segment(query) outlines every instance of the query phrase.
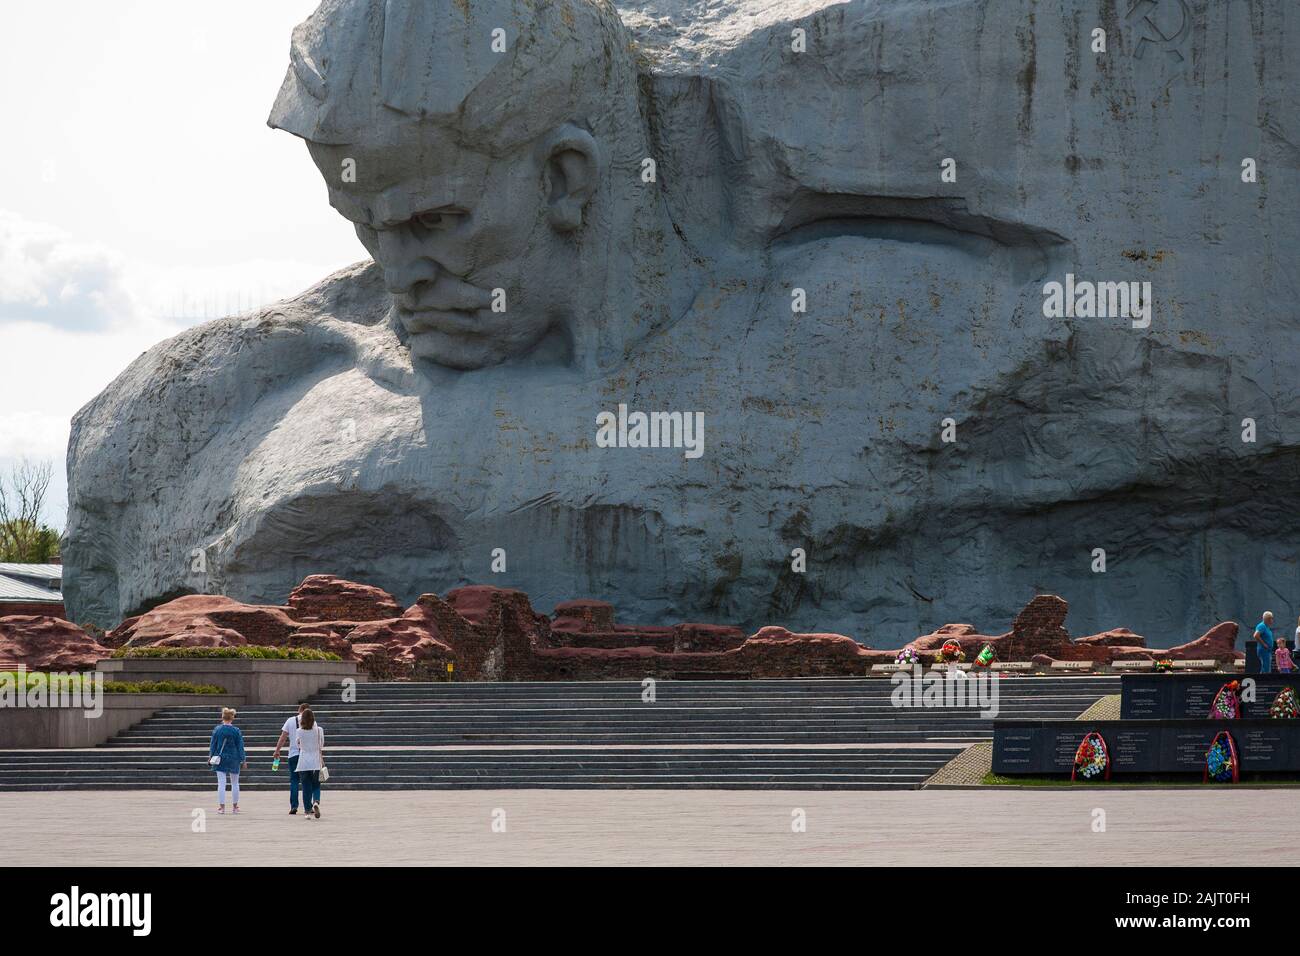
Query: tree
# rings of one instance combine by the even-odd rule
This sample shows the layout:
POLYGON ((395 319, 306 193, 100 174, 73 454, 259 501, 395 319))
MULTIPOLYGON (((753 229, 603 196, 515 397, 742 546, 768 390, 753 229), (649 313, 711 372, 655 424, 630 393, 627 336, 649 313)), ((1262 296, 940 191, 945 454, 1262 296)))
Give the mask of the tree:
POLYGON ((0 479, 0 560, 8 562, 29 563, 47 563, 59 555, 59 536, 56 530, 43 523, 42 518, 46 498, 53 473, 53 464, 49 461, 34 463, 24 458, 21 462, 13 466, 8 480, 0 479))

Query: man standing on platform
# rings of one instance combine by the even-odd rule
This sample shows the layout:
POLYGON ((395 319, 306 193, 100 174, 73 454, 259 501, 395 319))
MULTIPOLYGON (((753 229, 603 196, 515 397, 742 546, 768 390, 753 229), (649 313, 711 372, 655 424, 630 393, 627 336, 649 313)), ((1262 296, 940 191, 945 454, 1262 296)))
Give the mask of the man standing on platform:
POLYGON ((1254 636, 1257 643, 1256 650, 1260 664, 1260 674, 1266 674, 1271 672, 1274 647, 1274 637, 1272 629, 1273 615, 1271 611, 1265 611, 1262 616, 1262 621, 1255 627, 1254 636))
POLYGON ((309 707, 306 702, 301 702, 298 706, 298 713, 286 720, 283 726, 273 754, 273 759, 279 759, 281 749, 287 740, 290 746, 288 758, 289 763, 290 815, 296 814, 298 810, 299 798, 299 779, 297 771, 297 764, 300 756, 297 735, 301 713, 309 707))

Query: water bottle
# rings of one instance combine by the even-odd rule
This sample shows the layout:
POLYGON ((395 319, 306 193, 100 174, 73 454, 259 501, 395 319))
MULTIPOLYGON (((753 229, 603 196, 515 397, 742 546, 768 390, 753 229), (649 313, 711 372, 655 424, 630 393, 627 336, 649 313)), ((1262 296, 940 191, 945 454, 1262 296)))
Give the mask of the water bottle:
POLYGON ((273 758, 272 768, 273 772, 278 771, 281 761, 280 757, 277 756, 273 758))

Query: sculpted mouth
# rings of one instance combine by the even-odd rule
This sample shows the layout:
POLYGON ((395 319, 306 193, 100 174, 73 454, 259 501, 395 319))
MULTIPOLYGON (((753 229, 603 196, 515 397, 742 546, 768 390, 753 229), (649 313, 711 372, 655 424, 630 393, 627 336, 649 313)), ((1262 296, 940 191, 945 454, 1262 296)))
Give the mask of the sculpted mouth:
POLYGON ((477 309, 424 309, 414 310, 401 306, 399 310, 403 324, 413 336, 432 331, 447 333, 486 333, 477 309))
POLYGON ((440 278, 436 283, 424 286, 397 298, 396 303, 402 322, 412 335, 433 331, 448 333, 482 333, 486 331, 481 313, 491 305, 491 295, 488 291, 455 278, 440 278))

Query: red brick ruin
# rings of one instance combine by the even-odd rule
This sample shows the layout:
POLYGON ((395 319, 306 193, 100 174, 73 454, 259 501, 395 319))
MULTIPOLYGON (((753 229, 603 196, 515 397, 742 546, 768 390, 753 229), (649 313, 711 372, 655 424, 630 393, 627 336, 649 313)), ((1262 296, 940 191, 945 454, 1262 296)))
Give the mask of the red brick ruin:
MULTIPOLYGON (((354 660, 374 679, 445 679, 451 663, 457 680, 560 680, 719 677, 760 678, 863 675, 873 664, 894 662, 899 650, 873 650, 842 634, 794 633, 780 626, 767 626, 750 635, 735 627, 687 622, 668 627, 616 624, 613 605, 595 600, 573 600, 556 606, 553 618, 536 612, 523 591, 480 585, 460 587, 442 597, 428 592, 405 611, 385 590, 327 575, 311 575, 292 591, 285 606, 249 605, 218 595, 186 595, 125 621, 100 639, 65 620, 31 615, 0 617, 0 664, 24 663, 29 669, 89 667, 119 647, 219 647, 249 645, 313 648, 354 660)), ((1242 657, 1234 648, 1238 625, 1223 621, 1195 640, 1166 650, 1149 649, 1143 637, 1121 628, 1072 640, 1064 625, 1069 603, 1054 594, 1034 596, 1004 634, 984 635, 968 624, 948 624, 909 643, 926 663, 946 641, 957 640, 970 659, 989 643, 1000 660, 1049 664, 1055 660, 1213 659, 1225 663, 1242 657)))

